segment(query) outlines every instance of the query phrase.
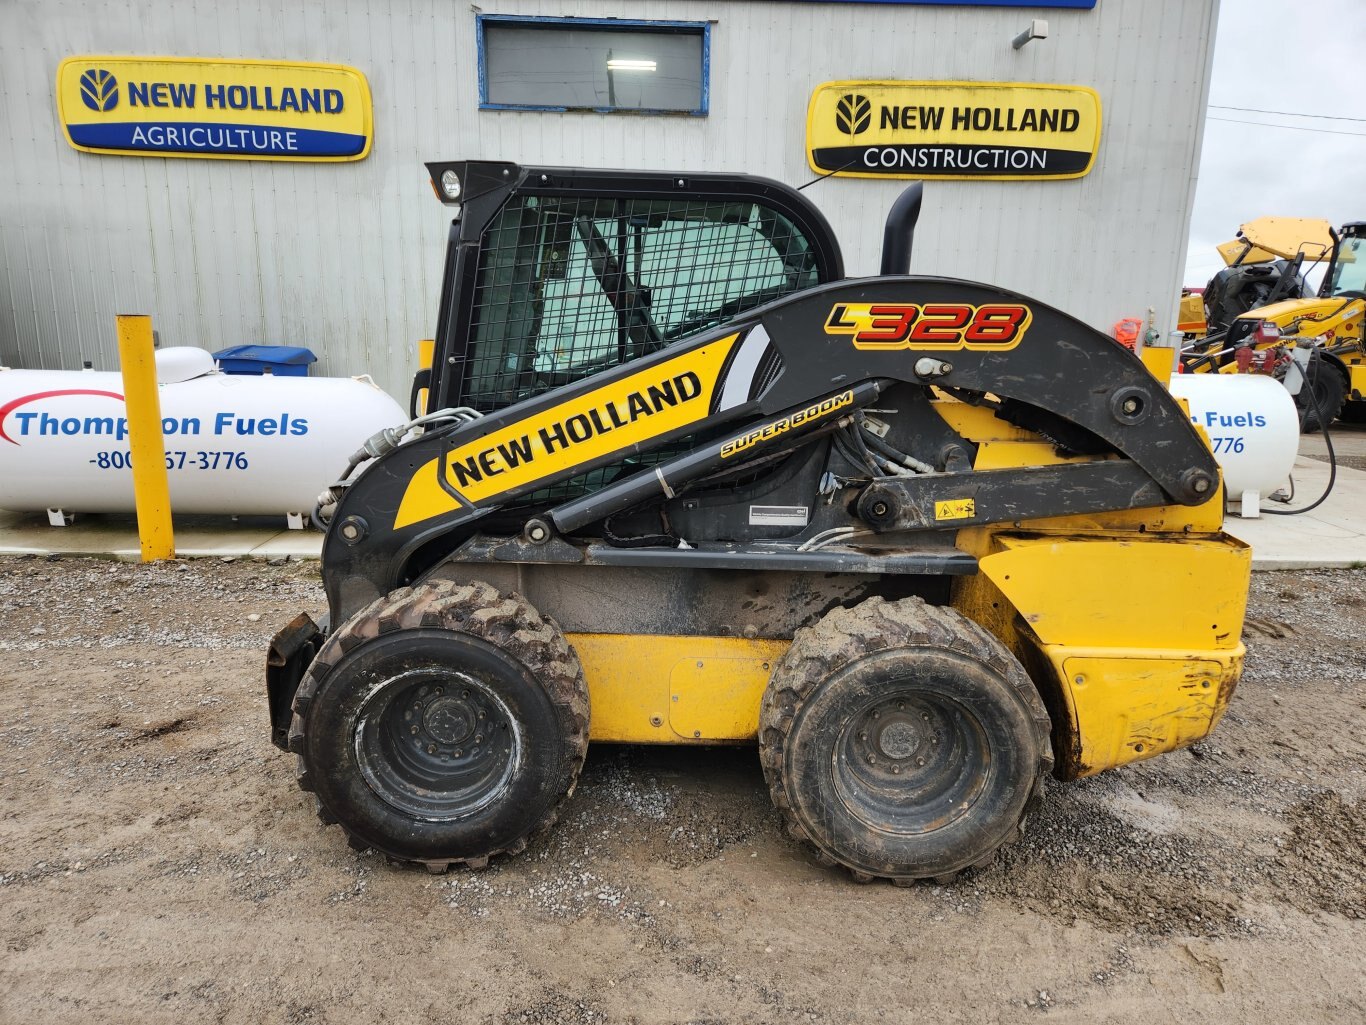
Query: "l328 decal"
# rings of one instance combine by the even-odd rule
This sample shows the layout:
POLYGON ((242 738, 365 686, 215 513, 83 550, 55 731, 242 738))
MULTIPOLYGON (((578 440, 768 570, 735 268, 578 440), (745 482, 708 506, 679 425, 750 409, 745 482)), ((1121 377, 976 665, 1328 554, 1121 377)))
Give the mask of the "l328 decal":
POLYGON ((1022 339, 1032 319, 1030 308, 1017 304, 986 304, 979 306, 962 303, 837 303, 832 309, 825 324, 826 333, 833 336, 852 336, 854 348, 872 351, 907 350, 962 350, 1006 351, 1015 348, 1022 339))

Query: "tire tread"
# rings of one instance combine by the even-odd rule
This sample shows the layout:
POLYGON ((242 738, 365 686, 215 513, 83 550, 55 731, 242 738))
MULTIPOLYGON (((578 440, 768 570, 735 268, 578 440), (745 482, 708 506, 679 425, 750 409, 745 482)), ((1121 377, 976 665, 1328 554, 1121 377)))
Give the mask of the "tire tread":
MULTIPOLYGON (((783 771, 786 742, 797 714, 822 681, 843 666, 868 653, 901 646, 930 646, 953 650, 985 663, 1007 680, 1029 711, 1041 757, 1031 790, 1018 822, 1000 846, 1017 839, 1025 817, 1036 806, 1043 778, 1052 770, 1051 722, 1038 690, 1019 662, 992 633, 952 609, 931 605, 918 597, 889 601, 876 595, 854 606, 835 608, 816 623, 796 631, 793 643, 776 666, 761 703, 759 729, 761 766, 775 807, 779 809, 789 833, 812 849, 821 863, 835 863, 830 854, 817 846, 797 818, 794 803, 786 792, 783 771)), ((866 870, 845 866, 857 881, 868 875, 866 870)), ((994 857, 997 847, 974 863, 979 866, 994 857)), ((881 875, 892 882, 906 882, 905 877, 881 875)), ((952 878, 957 872, 939 874, 936 879, 952 878)))
MULTIPOLYGON (((485 868, 492 857, 521 852, 530 840, 545 833, 557 819, 564 801, 573 793, 586 754, 589 728, 589 696, 581 665, 555 622, 541 614, 516 591, 505 595, 481 580, 464 584, 439 579, 429 583, 399 589, 365 607, 326 639, 296 691, 288 737, 289 750, 297 755, 296 779, 302 791, 313 792, 306 752, 308 712, 324 680, 349 652, 381 634, 410 629, 443 629, 463 633, 498 646, 533 672, 557 709, 565 738, 569 782, 544 817, 530 832, 496 848, 463 857, 447 859, 412 859, 358 838, 341 824, 350 845, 358 851, 373 848, 396 861, 442 871, 452 865, 485 868)), ((338 823, 338 817, 315 798, 319 819, 326 825, 338 823)))

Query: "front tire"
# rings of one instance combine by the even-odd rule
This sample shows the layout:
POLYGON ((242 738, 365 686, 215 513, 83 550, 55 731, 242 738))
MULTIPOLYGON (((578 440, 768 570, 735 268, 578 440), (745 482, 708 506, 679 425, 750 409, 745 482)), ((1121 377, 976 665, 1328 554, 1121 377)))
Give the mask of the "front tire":
POLYGON ((586 753, 589 715, 588 694, 581 667, 555 622, 542 617, 519 595, 503 595, 487 584, 442 581, 400 590, 364 609, 328 638, 296 692, 288 747, 298 755, 298 784, 317 798, 320 818, 341 824, 354 847, 370 849, 441 872, 454 862, 482 868, 493 855, 522 851, 531 836, 549 826, 573 789, 586 753))
POLYGON ((822 863, 845 865, 857 879, 886 878, 898 883, 927 878, 947 880, 966 867, 988 863, 1000 846, 1014 838, 1052 760, 1047 712, 1022 666, 992 635, 954 611, 911 599, 891 602, 875 597, 853 608, 834 610, 814 626, 798 631, 791 648, 777 666, 763 700, 760 721, 760 757, 772 795, 793 835, 810 843, 822 863))

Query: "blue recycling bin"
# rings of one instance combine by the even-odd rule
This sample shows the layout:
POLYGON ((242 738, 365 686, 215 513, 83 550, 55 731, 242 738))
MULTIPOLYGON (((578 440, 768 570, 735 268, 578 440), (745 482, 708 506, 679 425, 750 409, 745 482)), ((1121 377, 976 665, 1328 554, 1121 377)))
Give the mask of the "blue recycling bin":
POLYGON ((211 354, 224 373, 243 375, 266 375, 298 377, 308 376, 310 364, 316 362, 316 357, 309 348, 289 346, 267 345, 241 345, 223 349, 211 354))

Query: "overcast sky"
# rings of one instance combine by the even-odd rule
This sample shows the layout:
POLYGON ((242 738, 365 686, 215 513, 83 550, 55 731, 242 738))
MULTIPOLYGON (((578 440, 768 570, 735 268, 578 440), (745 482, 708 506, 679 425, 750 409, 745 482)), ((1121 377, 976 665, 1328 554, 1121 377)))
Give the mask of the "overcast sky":
POLYGON ((1233 238, 1239 225, 1261 216, 1276 215, 1324 218, 1337 227, 1345 221, 1366 220, 1366 0, 1222 0, 1202 155, 1187 257, 1185 285, 1202 286, 1224 263, 1213 246, 1233 238), (1228 107, 1338 116, 1352 120, 1279 116, 1228 107))

